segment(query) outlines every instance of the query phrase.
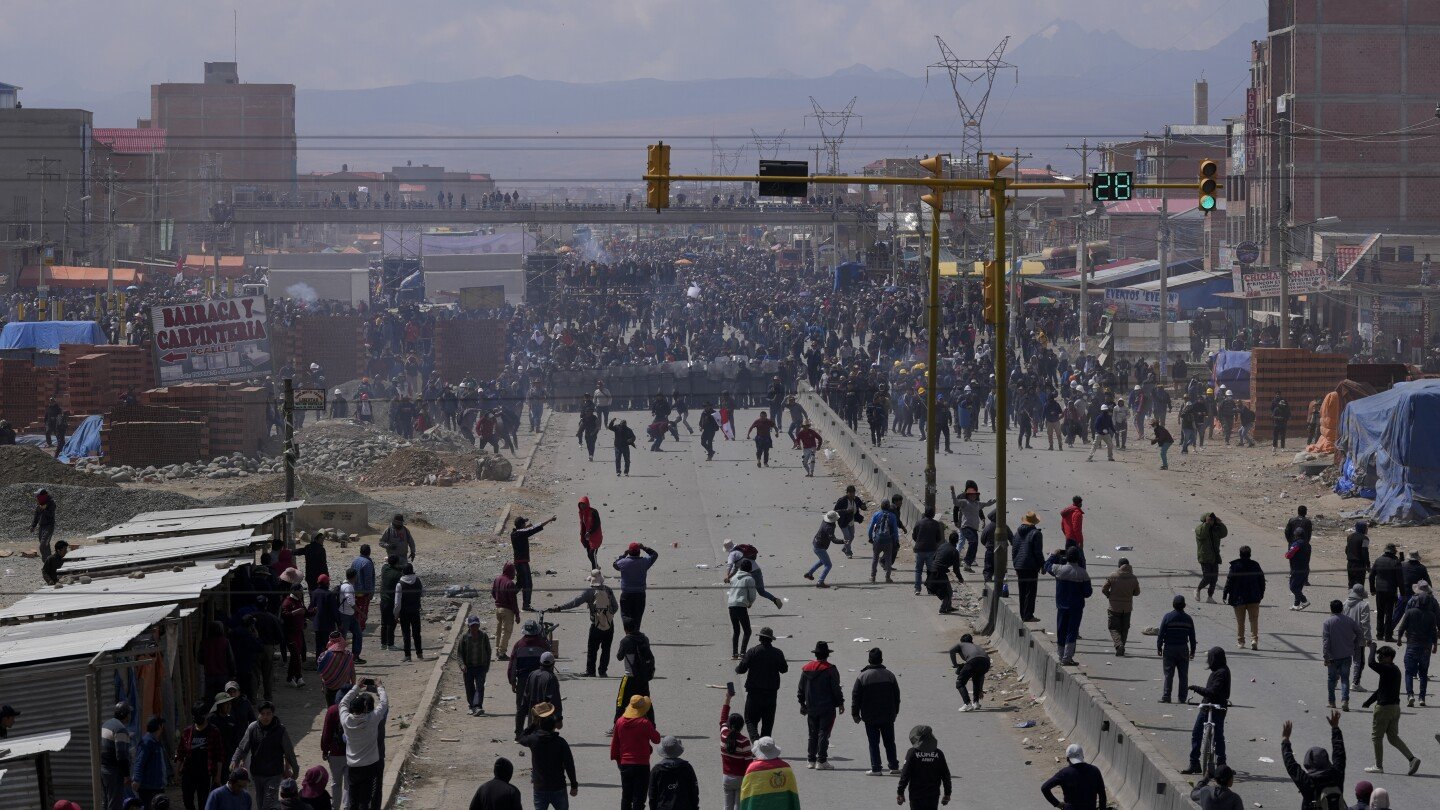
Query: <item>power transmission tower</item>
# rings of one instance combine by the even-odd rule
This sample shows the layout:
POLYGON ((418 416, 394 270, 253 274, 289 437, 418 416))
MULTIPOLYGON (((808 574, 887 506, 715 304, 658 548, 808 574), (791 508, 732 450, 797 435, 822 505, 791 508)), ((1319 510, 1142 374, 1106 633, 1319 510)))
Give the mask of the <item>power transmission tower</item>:
MULTIPOLYGON (((724 175, 731 175, 735 173, 745 150, 744 143, 737 149, 733 151, 722 149, 716 138, 712 137, 712 161, 711 168, 713 174, 724 175)), ((714 193, 723 195, 725 188, 722 184, 716 184, 714 193)))
POLYGON ((773 160, 778 158, 779 151, 788 145, 785 136, 788 130, 782 130, 775 138, 767 138, 760 136, 752 127, 751 131, 753 140, 757 153, 761 159, 773 160))
POLYGON ((963 123, 961 154, 963 162, 978 161, 978 153, 982 151, 982 123, 996 74, 1000 69, 1014 69, 1018 80, 1018 67, 1004 61, 1003 54, 1010 38, 1006 36, 987 59, 959 59, 939 35, 935 37, 941 53, 941 60, 927 67, 927 82, 930 69, 944 69, 948 73, 954 95, 963 123))
POLYGON ((863 119, 863 116, 853 113, 853 109, 858 97, 853 97, 841 111, 827 111, 821 107, 812 95, 811 100, 813 113, 805 116, 806 119, 815 119, 825 146, 827 158, 826 174, 834 176, 839 174, 839 149, 844 140, 847 128, 852 119, 863 119))

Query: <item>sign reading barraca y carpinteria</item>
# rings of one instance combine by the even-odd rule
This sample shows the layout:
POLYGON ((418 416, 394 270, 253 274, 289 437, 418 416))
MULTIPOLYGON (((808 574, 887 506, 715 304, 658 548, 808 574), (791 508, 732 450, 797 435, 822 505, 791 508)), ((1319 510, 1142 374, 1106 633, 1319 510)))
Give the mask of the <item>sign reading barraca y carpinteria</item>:
POLYGON ((151 313, 158 381, 161 385, 204 380, 241 379, 269 374, 273 370, 264 297, 253 296, 223 300, 152 306, 151 313))

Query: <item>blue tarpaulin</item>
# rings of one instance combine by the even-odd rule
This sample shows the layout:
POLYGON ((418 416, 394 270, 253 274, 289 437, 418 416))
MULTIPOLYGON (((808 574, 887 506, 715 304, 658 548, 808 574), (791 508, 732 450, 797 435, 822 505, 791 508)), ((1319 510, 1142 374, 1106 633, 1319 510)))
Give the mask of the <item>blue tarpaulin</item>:
POLYGON ((61 344, 99 345, 109 342, 97 323, 90 321, 47 321, 43 322, 23 322, 6 324, 0 334, 0 349, 40 349, 57 350, 61 344))
POLYGON ((1251 353, 1247 351, 1221 351, 1215 354, 1214 377, 1212 381, 1217 389, 1222 387, 1233 392, 1237 399, 1245 400, 1250 398, 1250 379, 1251 353))
POLYGON ((1422 380, 1398 384, 1389 391, 1351 402, 1342 413, 1338 447, 1344 455, 1342 475, 1335 488, 1339 494, 1363 494, 1373 480, 1374 500, 1369 516, 1382 522, 1419 522, 1440 514, 1440 432, 1434 429, 1440 422, 1440 380, 1422 380))
POLYGON ((101 453, 101 430, 103 426, 103 415, 93 415, 85 418, 78 427, 68 438, 64 447, 56 458, 63 462, 69 462, 78 458, 91 457, 98 457, 101 453))

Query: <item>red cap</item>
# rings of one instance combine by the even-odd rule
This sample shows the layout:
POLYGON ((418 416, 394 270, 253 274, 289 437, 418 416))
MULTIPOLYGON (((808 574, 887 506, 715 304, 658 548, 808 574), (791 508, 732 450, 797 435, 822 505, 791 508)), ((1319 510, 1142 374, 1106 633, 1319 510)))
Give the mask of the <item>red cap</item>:
POLYGON ((627 552, 630 554, 638 554, 642 549, 642 545, 638 542, 632 542, 628 545, 627 552))
POLYGON ((80 806, 74 802, 66 800, 58 800, 53 806, 53 810, 81 810, 80 806))

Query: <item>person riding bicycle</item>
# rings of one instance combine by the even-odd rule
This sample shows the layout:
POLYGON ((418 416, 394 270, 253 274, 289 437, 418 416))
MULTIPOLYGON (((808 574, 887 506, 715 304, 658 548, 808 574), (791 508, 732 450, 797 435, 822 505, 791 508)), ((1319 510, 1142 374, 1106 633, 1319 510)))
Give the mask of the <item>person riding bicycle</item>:
POLYGON ((1181 773, 1202 774, 1201 750, 1206 724, 1213 726, 1213 738, 1214 770, 1226 764, 1225 720, 1231 689, 1231 674, 1228 668, 1224 650, 1216 645, 1208 651, 1206 661, 1210 674, 1204 687, 1190 685, 1189 690, 1199 695, 1203 702, 1197 710, 1192 736, 1189 766, 1181 773))

